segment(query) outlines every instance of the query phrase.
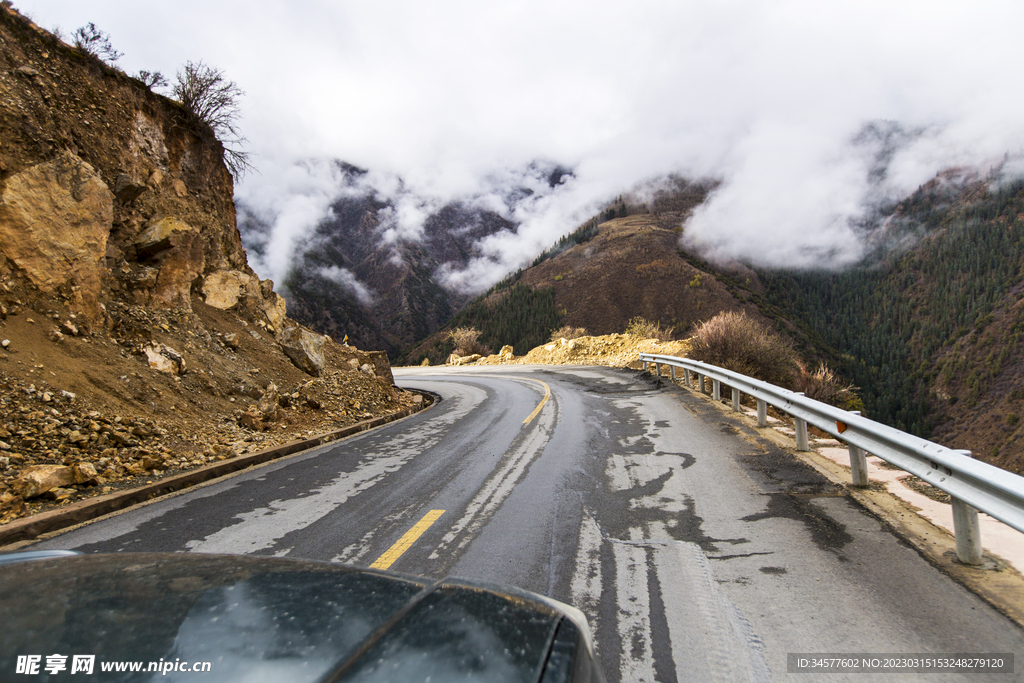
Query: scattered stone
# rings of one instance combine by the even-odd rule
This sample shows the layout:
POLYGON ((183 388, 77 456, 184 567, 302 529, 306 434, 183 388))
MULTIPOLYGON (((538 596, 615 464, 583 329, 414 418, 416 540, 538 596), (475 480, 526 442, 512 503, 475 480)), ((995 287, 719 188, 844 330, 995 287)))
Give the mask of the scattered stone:
POLYGON ((141 194, 147 190, 147 185, 133 180, 129 175, 122 173, 117 176, 114 183, 114 194, 121 203, 128 204, 138 198, 141 194))
POLYGON ((56 329, 52 329, 48 334, 48 338, 55 343, 60 343, 64 341, 64 335, 60 331, 56 329))
POLYGON ((239 341, 239 337, 237 333, 227 333, 222 338, 226 346, 234 350, 238 349, 240 345, 239 341))
POLYGON ((97 483, 99 476, 95 467, 91 462, 79 462, 72 466, 73 480, 75 484, 82 484, 91 485, 97 483))
POLYGON ((26 508, 24 498, 8 491, 0 492, 0 524, 3 524, 24 514, 26 508))
POLYGON ((78 336, 80 333, 79 329, 71 320, 66 320, 61 324, 61 328, 65 334, 73 336, 78 336))
POLYGON ((267 387, 258 404, 258 409, 262 415, 269 419, 276 415, 279 407, 279 395, 278 388, 274 383, 270 383, 267 387))
POLYGON ((172 375, 179 375, 184 373, 186 369, 186 365, 183 356, 173 349, 163 344, 158 343, 145 347, 144 351, 150 367, 162 373, 172 375))

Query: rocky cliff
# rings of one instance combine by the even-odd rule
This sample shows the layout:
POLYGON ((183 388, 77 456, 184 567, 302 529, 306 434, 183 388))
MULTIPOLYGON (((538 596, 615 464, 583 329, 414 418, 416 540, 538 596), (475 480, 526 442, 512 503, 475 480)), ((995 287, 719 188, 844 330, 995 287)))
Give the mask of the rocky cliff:
POLYGON ((222 149, 210 130, 190 126, 179 104, 151 92, 133 78, 67 46, 7 9, 0 16, 0 170, 3 186, 0 203, 0 277, 24 282, 43 295, 59 297, 84 318, 85 329, 98 331, 112 324, 104 303, 112 299, 155 308, 190 310, 193 290, 218 309, 236 308, 280 328, 285 314, 283 300, 248 267, 235 222, 231 177, 222 162, 222 149))
POLYGON ((6 7, 0 7, 0 522, 46 504, 59 504, 97 491, 259 448, 266 443, 317 432, 395 409, 413 399, 394 387, 386 356, 336 344, 288 319, 284 300, 249 267, 236 225, 232 178, 223 162, 223 148, 208 128, 191 124, 178 103, 151 92, 139 81, 66 44, 6 7), (39 468, 64 468, 62 483, 46 488, 24 483, 39 468), (67 482, 69 466, 79 473, 67 482))

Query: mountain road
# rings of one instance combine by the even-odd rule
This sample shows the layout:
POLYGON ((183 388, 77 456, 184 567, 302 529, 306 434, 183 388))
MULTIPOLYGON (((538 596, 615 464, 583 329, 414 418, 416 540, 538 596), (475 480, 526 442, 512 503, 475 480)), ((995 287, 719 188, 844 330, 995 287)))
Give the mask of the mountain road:
POLYGON ((400 386, 432 392, 442 399, 431 408, 378 429, 196 487, 46 538, 32 547, 101 552, 166 551, 255 554, 333 561, 433 577, 454 576, 518 586, 577 606, 587 615, 608 681, 979 680, 979 673, 816 673, 810 676, 788 673, 789 655, 799 653, 1016 654, 1016 673, 983 674, 981 680, 1024 680, 1024 631, 939 570, 835 484, 752 427, 678 388, 632 370, 574 366, 494 366, 451 368, 400 368, 393 373, 400 386))

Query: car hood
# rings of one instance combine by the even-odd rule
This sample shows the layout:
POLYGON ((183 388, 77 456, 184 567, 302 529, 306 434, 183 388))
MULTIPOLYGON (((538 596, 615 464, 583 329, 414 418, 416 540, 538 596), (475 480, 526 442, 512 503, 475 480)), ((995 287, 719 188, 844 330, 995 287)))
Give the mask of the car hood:
POLYGON ((460 580, 437 581, 327 563, 245 556, 128 553, 113 555, 83 555, 0 565, 0 679, 16 671, 19 656, 40 655, 44 666, 49 655, 95 655, 96 674, 105 661, 142 663, 142 671, 106 671, 99 680, 148 681, 198 680, 186 667, 207 662, 214 681, 547 681, 603 680, 593 655, 586 620, 576 609, 525 591, 460 580))

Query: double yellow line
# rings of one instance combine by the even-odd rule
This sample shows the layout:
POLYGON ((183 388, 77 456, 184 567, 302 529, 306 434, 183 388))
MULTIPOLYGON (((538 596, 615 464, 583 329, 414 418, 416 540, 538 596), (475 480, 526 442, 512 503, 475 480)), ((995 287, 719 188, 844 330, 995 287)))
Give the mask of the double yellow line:
POLYGON ((528 424, 538 415, 540 411, 549 399, 551 395, 550 387, 544 382, 540 380, 528 379, 527 381, 537 382, 543 386, 545 391, 543 398, 533 411, 523 422, 524 425, 528 424))
POLYGON ((370 566, 370 568, 386 570, 412 545, 440 516, 444 514, 445 510, 431 510, 370 566))
MULTIPOLYGON (((406 552, 432 525, 446 511, 436 509, 428 512, 409 530, 370 566, 369 568, 386 570, 406 552)), ((550 386, 540 380, 528 379, 542 385, 545 391, 544 397, 528 417, 523 420, 524 425, 529 424, 539 413, 551 396, 550 386)))

